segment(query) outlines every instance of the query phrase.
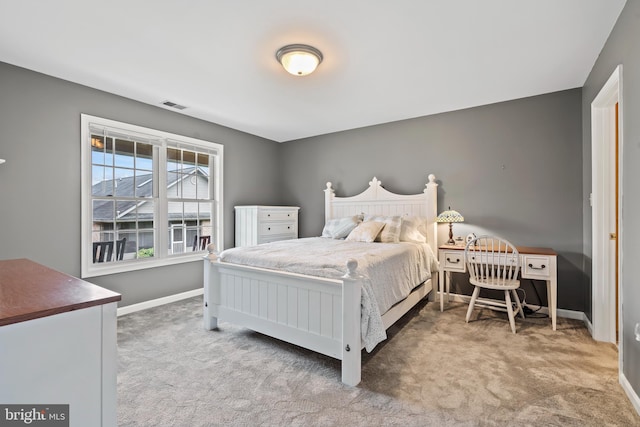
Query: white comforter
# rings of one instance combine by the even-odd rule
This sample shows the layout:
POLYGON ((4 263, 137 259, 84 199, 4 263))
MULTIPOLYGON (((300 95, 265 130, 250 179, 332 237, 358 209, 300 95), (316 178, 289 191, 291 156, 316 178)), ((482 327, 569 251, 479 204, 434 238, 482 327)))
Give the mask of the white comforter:
POLYGON ((362 335, 367 351, 371 351, 376 344, 387 338, 380 316, 398 302, 406 298, 415 287, 431 277, 431 273, 437 271, 438 266, 437 261, 429 245, 413 243, 371 243, 355 242, 318 237, 274 242, 260 245, 225 250, 220 255, 221 261, 334 279, 340 279, 346 272, 346 261, 352 257, 358 261, 357 273, 366 277, 362 295, 362 312, 361 323, 362 335))

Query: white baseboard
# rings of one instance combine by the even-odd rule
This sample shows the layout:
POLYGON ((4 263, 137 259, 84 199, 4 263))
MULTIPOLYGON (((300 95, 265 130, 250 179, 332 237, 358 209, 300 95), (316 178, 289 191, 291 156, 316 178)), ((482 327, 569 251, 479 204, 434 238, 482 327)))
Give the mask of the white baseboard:
POLYGON ((635 409, 640 416, 640 398, 635 392, 633 388, 624 375, 621 370, 619 376, 619 381, 622 387, 635 409))
MULTIPOLYGON (((557 309, 557 316, 560 317, 572 319, 576 320, 580 320, 586 323, 589 320, 584 312, 564 309, 557 309)), ((531 308, 535 311, 539 309, 539 312, 544 313, 548 315, 548 307, 542 306, 538 306, 528 303, 526 305, 531 308)))
POLYGON ((591 336, 593 337, 594 333, 593 326, 591 322, 585 313, 582 314, 584 314, 584 318, 583 320, 591 336))
POLYGON ((143 310, 186 299, 200 295, 203 295, 204 288, 194 290, 172 295, 135 304, 134 304, 117 309, 117 316, 120 316, 143 310))
MULTIPOLYGON (((584 312, 571 310, 561 309, 557 309, 557 316, 560 317, 578 320, 582 320, 586 324, 587 328, 590 328, 590 323, 587 325, 588 319, 584 312)), ((449 297, 451 301, 469 303, 471 297, 467 295, 457 294, 451 293, 449 297)), ((538 306, 526 303, 527 306, 535 311, 549 315, 548 308, 544 306, 538 306)))

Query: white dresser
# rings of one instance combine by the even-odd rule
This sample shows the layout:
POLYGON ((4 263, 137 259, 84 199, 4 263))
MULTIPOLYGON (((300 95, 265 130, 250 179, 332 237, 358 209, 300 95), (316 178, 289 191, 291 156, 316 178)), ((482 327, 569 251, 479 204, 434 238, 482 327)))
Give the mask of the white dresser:
POLYGON ((294 239, 298 238, 298 215, 299 207, 285 206, 235 206, 235 247, 255 245, 279 240, 294 239))

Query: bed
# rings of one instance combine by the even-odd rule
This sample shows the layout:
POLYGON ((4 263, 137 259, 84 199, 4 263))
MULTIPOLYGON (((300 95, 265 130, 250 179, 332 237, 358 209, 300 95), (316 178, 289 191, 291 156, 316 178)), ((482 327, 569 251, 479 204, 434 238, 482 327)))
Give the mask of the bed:
MULTIPOLYGON (((217 255, 212 244, 208 246, 209 255, 204 259, 204 327, 209 330, 216 329, 220 319, 340 360, 342 382, 355 387, 361 380, 361 350, 375 345, 381 337, 370 339, 363 320, 367 318, 374 331, 378 317, 383 332, 432 291, 437 280, 437 261, 433 261, 426 270, 421 269, 409 279, 416 281, 400 301, 385 301, 381 310, 372 287, 376 279, 385 268, 369 261, 372 255, 357 252, 358 242, 325 237, 269 243, 247 248, 230 249, 217 255), (313 247, 323 238, 328 247, 321 245, 321 256, 314 252, 307 255, 311 270, 289 268, 291 264, 297 264, 306 269, 304 260, 299 263, 277 261, 272 265, 263 260, 268 257, 260 255, 265 249, 272 252, 291 250, 299 253, 313 247), (328 255, 339 252, 337 244, 356 252, 345 252, 341 274, 336 274, 336 265, 340 257, 328 255), (256 254, 262 258, 251 259, 256 254)), ((359 216, 374 220, 402 217, 404 225, 420 217, 424 243, 365 243, 377 251, 387 246, 395 253, 406 248, 412 252, 437 254, 437 185, 434 174, 429 176, 423 192, 411 195, 399 195, 387 191, 375 177, 361 194, 349 197, 337 197, 330 181, 325 187, 325 232, 328 224, 359 216)))

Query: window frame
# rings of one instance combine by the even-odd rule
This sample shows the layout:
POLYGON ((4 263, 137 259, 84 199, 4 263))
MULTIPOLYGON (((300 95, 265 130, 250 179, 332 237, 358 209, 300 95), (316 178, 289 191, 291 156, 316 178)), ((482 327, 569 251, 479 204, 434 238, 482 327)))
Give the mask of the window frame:
POLYGON ((180 254, 169 254, 166 246, 169 227, 166 177, 167 171, 167 148, 191 148, 195 151, 206 153, 210 156, 210 180, 213 180, 210 198, 201 201, 212 204, 212 217, 211 227, 213 234, 211 242, 218 249, 222 249, 224 240, 223 201, 223 144, 198 139, 154 129, 85 114, 81 114, 81 277, 91 277, 185 263, 202 260, 203 252, 191 252, 180 254), (92 172, 91 125, 115 129, 134 134, 153 136, 153 144, 158 150, 158 155, 154 162, 153 174, 157 191, 150 200, 155 204, 153 220, 156 224, 154 231, 154 248, 163 249, 158 251, 154 250, 154 256, 114 262, 93 263, 92 250, 93 217, 92 172))

